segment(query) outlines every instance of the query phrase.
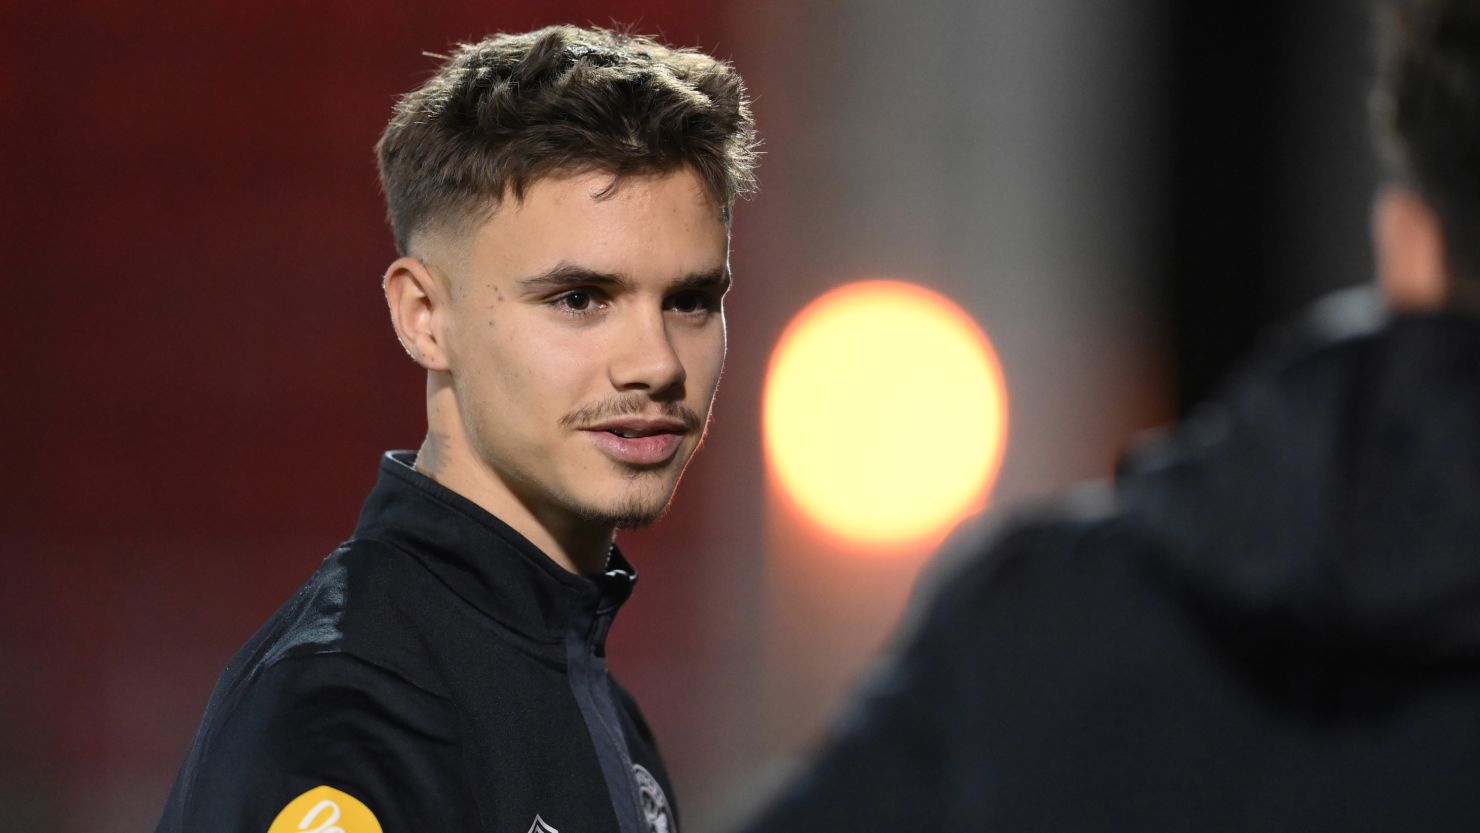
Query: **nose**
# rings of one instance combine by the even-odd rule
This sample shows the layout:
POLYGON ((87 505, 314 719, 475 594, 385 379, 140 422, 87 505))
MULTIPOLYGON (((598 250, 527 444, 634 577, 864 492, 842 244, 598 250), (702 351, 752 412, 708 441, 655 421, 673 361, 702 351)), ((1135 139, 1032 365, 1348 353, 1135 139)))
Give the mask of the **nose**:
POLYGON ((644 315, 624 328, 611 354, 609 369, 610 380, 615 388, 622 391, 646 391, 655 397, 680 391, 686 379, 686 370, 675 348, 660 310, 656 314, 644 315))

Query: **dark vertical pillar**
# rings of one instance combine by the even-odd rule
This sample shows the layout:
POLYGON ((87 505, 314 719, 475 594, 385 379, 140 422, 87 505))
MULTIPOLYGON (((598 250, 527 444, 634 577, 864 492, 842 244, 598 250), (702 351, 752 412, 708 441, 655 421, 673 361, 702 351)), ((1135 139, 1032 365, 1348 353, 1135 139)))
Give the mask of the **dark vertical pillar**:
POLYGON ((1341 0, 1306 0, 1300 3, 1256 2, 1235 7, 1189 2, 1169 3, 1167 35, 1169 184, 1164 194, 1168 236, 1159 297, 1173 346, 1179 408, 1184 411, 1213 392, 1264 331, 1323 291, 1364 281, 1370 268, 1366 236, 1367 195, 1373 178, 1366 135, 1363 93, 1369 72, 1366 7, 1341 0))

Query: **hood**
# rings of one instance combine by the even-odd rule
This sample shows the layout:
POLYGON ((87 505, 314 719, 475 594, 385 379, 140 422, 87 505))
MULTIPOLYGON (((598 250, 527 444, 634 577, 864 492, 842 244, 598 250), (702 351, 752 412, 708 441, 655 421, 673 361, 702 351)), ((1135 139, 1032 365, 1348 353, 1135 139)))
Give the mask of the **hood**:
POLYGON ((1117 477, 1117 496, 1129 519, 1156 543, 1153 558, 1205 608, 1240 631, 1370 658, 1379 655, 1408 662, 1480 657, 1480 321, 1453 314, 1390 317, 1372 292, 1361 291, 1331 297, 1217 401, 1128 457, 1117 477))

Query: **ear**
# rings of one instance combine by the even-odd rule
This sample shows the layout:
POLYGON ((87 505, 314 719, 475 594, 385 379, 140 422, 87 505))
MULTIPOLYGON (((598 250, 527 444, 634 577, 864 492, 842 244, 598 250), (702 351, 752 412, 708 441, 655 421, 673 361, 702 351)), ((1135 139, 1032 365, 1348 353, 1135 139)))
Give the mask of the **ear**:
POLYGON ((429 371, 447 371, 449 365, 443 329, 446 312, 446 288, 420 259, 402 256, 388 267, 383 280, 383 286, 393 326, 402 345, 412 359, 429 371))
POLYGON ((1410 189, 1399 186, 1387 186, 1378 193, 1373 208, 1373 231, 1379 287, 1393 307, 1404 310, 1435 310, 1445 305, 1448 290, 1442 230, 1437 215, 1429 202, 1410 189))

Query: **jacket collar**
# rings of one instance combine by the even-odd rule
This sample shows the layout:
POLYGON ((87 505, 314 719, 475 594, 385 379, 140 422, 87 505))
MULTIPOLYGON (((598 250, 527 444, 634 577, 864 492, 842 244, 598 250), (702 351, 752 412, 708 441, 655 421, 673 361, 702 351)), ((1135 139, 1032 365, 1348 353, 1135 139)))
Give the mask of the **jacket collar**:
POLYGON ((614 544, 604 574, 595 578, 576 575, 562 568, 518 532, 479 506, 414 469, 415 451, 390 451, 382 456, 378 479, 361 512, 354 538, 384 542, 418 560, 459 597, 487 616, 514 631, 541 643, 560 643, 572 636, 590 642, 595 653, 603 653, 605 636, 615 612, 629 596, 638 575, 614 544))

